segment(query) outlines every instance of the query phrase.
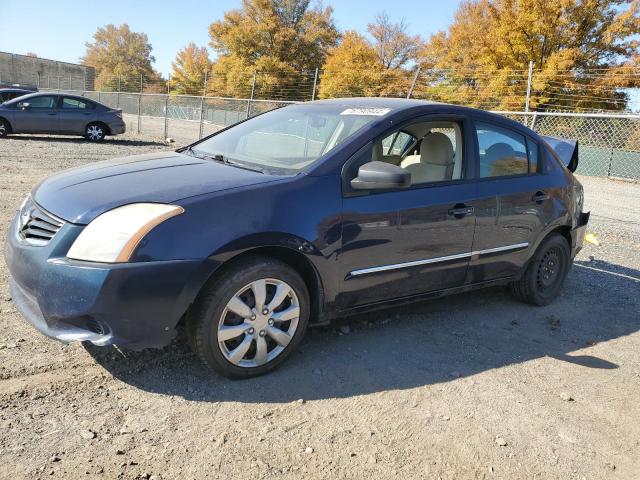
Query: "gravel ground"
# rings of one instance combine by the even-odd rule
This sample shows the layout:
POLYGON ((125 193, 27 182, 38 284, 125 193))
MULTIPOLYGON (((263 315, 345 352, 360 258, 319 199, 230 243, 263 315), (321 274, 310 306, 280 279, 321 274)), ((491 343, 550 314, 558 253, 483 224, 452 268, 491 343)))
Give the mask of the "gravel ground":
MULTIPOLYGON (((591 226, 602 245, 588 245, 578 257, 561 298, 549 307, 537 308, 516 303, 503 289, 491 289, 341 321, 335 326, 310 331, 300 348, 278 371, 255 380, 233 382, 217 376, 200 365, 180 338, 166 349, 133 353, 56 343, 40 335, 22 319, 9 299, 7 268, 0 264, 0 478, 127 478, 198 479, 209 478, 364 478, 521 479, 526 478, 639 479, 640 471, 640 185, 585 177, 586 205, 593 212, 591 226)), ((60 169, 119 156, 165 149, 165 145, 127 135, 95 145, 74 139, 54 137, 14 137, 0 141, 0 227, 4 235, 13 211, 35 183, 60 169)))

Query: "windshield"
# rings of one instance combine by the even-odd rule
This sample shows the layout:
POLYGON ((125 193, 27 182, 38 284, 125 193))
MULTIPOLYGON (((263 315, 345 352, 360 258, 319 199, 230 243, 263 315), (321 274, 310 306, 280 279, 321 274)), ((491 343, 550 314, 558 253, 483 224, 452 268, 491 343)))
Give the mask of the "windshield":
POLYGON ((195 151, 213 156, 221 156, 231 161, 283 174, 293 174, 310 165, 359 130, 387 113, 390 109, 354 108, 336 105, 301 104, 289 106, 263 114, 232 127, 194 146, 195 151))

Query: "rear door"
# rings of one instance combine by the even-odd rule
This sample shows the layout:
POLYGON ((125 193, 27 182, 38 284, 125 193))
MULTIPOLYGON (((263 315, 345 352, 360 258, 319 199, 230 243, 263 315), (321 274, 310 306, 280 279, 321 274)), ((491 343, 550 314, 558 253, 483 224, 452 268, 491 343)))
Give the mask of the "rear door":
POLYGON ((474 283, 508 277, 517 274, 526 262, 541 233, 554 217, 555 211, 552 199, 559 194, 560 185, 555 185, 539 156, 540 148, 537 142, 520 131, 509 128, 508 124, 486 121, 475 121, 477 157, 479 161, 478 200, 477 221, 473 245, 474 254, 470 263, 470 281, 474 283))
POLYGON ((34 97, 26 98, 23 102, 19 102, 16 109, 13 110, 13 116, 12 127, 14 132, 19 133, 58 133, 58 126, 57 95, 41 95, 34 97), (23 107, 23 104, 28 104, 28 106, 23 107))
POLYGON ((88 100, 82 99, 75 97, 61 96, 58 111, 59 130, 61 133, 76 134, 84 134, 86 125, 93 121, 97 120, 97 112, 94 103, 88 100))
POLYGON ((469 123, 462 117, 438 117, 439 134, 443 133, 452 139, 460 168, 454 169, 456 173, 426 182, 413 182, 409 189, 356 192, 348 189, 350 180, 356 176, 358 167, 374 158, 391 163, 412 162, 424 134, 419 134, 419 128, 409 126, 414 138, 413 146, 404 127, 395 132, 386 133, 377 141, 384 148, 376 147, 376 140, 367 146, 346 164, 343 173, 343 244, 337 264, 342 285, 338 304, 343 309, 460 286, 464 284, 472 245, 475 224, 474 205, 476 184, 464 167, 467 161, 467 153, 474 151, 466 133, 469 123), (385 158, 378 158, 380 150, 385 158), (455 129, 459 132, 456 140, 455 129))

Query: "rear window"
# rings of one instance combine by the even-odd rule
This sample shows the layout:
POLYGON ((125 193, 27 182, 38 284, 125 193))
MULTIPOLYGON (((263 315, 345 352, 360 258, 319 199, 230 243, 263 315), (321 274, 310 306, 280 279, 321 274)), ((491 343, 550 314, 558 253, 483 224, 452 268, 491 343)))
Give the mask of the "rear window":
POLYGON ((519 133, 498 126, 485 123, 477 123, 476 128, 479 146, 480 164, 480 178, 486 178, 517 175, 523 175, 538 172, 538 159, 537 144, 519 133))
POLYGON ((91 109, 95 108, 95 104, 91 102, 75 98, 64 97, 62 101, 62 109, 91 109))

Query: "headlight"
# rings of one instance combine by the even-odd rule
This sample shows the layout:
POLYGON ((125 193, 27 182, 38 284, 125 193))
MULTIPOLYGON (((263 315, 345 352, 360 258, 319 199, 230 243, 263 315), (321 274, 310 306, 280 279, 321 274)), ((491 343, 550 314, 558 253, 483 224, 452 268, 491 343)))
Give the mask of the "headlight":
POLYGON ((98 262, 113 263, 127 262, 142 239, 155 227, 169 218, 184 212, 182 207, 172 205, 148 203, 135 203, 116 208, 100 215, 84 228, 67 253, 67 257, 72 259, 98 262))

